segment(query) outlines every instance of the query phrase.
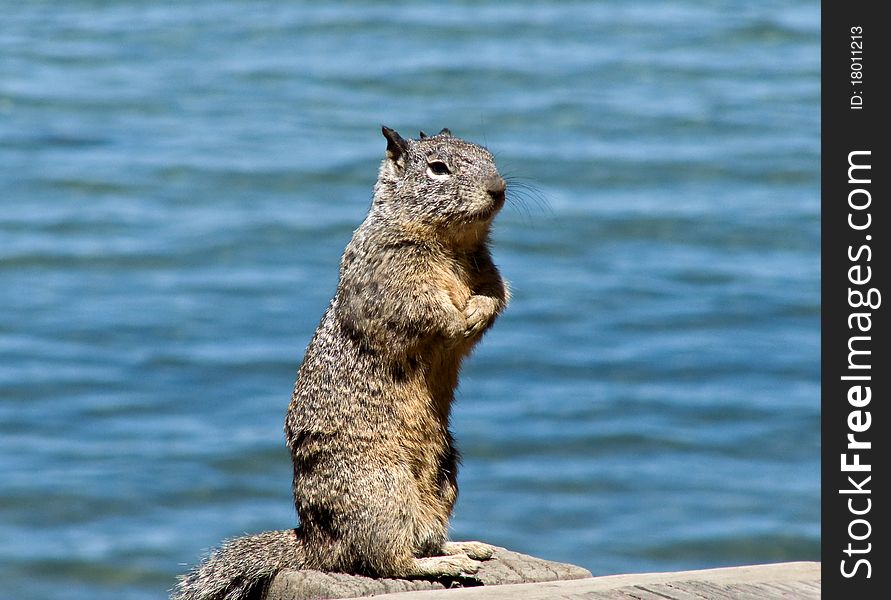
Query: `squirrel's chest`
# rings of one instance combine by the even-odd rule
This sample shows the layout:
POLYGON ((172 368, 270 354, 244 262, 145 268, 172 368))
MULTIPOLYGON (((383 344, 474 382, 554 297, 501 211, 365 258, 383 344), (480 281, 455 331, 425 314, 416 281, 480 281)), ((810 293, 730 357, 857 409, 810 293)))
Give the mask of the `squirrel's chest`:
POLYGON ((447 293, 453 304, 460 309, 463 310, 473 292, 473 283, 474 279, 472 268, 468 261, 457 259, 439 262, 436 266, 430 270, 431 283, 435 287, 447 293))

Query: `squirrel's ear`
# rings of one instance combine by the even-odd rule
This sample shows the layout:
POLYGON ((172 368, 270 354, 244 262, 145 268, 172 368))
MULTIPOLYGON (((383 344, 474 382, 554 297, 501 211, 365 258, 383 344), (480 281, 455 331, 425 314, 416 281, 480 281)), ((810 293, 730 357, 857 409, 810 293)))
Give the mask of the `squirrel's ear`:
POLYGON ((397 163, 399 160, 406 151, 408 147, 408 143, 394 130, 385 126, 382 126, 382 132, 387 140, 387 145, 386 152, 389 159, 397 163))
POLYGON ((429 137, 424 131, 420 131, 419 134, 419 138, 421 139, 425 139, 429 137))
POLYGON ((444 128, 436 135, 441 135, 447 137, 452 137, 452 133, 448 128, 444 128))

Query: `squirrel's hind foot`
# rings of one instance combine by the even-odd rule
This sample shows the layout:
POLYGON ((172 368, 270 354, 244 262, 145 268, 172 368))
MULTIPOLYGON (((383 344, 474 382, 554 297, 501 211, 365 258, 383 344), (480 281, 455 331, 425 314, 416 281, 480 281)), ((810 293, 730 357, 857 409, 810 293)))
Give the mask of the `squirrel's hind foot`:
POLYGON ((474 574, 479 570, 480 565, 479 561, 472 559, 467 554, 460 553, 450 555, 419 558, 413 559, 414 565, 413 571, 409 576, 422 577, 457 577, 474 574))
POLYGON ((466 541, 464 542, 445 542, 442 549, 443 553, 447 555, 453 555, 464 554, 473 559, 479 561, 491 559, 496 549, 494 546, 478 541, 466 541))

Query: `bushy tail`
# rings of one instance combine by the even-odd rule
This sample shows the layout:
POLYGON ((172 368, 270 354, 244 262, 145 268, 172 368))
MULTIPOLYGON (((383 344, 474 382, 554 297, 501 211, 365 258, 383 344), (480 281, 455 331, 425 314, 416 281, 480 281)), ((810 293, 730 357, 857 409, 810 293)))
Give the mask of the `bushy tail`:
POLYGON ((298 529, 265 532, 260 534, 227 540, 223 545, 189 573, 180 577, 178 583, 171 596, 171 600, 245 600, 259 596, 277 572, 286 568, 300 568, 303 562, 303 554, 298 529))

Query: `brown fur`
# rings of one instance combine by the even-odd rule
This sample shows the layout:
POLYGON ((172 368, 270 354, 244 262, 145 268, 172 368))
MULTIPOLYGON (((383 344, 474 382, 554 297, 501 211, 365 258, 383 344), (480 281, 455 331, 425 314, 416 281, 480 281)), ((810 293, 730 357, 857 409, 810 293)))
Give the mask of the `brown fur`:
POLYGON ((304 356, 286 419, 285 432, 294 465, 294 496, 300 528, 232 540, 182 580, 174 598, 182 600, 244 598, 281 568, 296 567, 384 576, 452 576, 477 570, 477 561, 491 555, 491 548, 477 542, 447 543, 447 523, 457 496, 457 454, 449 428, 449 414, 461 362, 507 304, 509 293, 490 256, 488 242, 490 223, 503 204, 505 185, 488 150, 443 133, 408 141, 385 127, 388 145, 368 216, 355 232, 341 259, 339 286, 304 356))

